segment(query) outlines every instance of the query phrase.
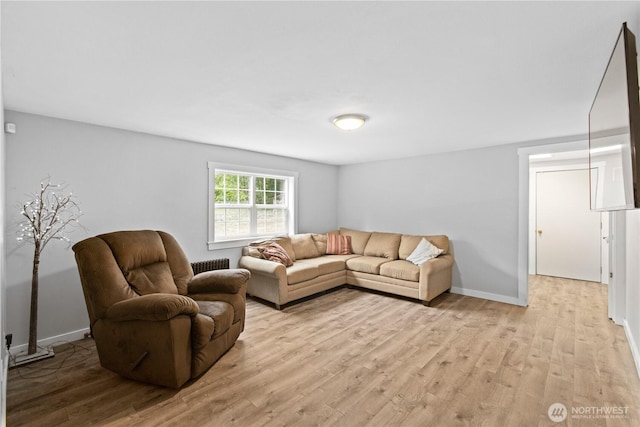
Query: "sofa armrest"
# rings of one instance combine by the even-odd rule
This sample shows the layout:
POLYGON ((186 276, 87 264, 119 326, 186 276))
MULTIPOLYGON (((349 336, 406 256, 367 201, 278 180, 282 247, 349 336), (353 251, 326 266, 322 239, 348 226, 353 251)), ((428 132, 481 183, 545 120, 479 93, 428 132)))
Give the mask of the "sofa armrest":
POLYGON ((447 254, 432 259, 427 261, 420 265, 421 274, 435 274, 442 270, 450 268, 453 266, 453 255, 447 254))
POLYGON ((286 278, 287 274, 286 267, 280 263, 250 256, 242 256, 239 261, 239 267, 250 270, 252 274, 259 274, 281 279, 286 283, 287 279, 286 278))
POLYGON ((420 266, 419 293, 419 299, 426 301, 430 301, 437 296, 451 288, 452 282, 452 274, 454 259, 452 254, 446 254, 427 261, 420 266))
POLYGON ((163 321, 168 320, 179 315, 187 315, 192 317, 198 314, 199 310, 197 303, 192 299, 188 297, 174 294, 149 294, 121 301, 108 308, 105 314, 104 319, 115 322, 119 322, 135 320, 154 321, 163 321))
POLYGON ((237 294, 250 278, 251 274, 247 269, 223 269, 204 272, 194 276, 188 284, 188 294, 211 293, 218 293, 237 294))

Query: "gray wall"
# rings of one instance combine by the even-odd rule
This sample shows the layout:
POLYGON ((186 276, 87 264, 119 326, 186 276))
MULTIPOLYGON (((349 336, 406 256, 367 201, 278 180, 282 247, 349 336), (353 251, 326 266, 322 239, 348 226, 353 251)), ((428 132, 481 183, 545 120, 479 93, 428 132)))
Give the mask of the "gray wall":
POLYGON ((343 226, 363 229, 414 234, 445 234, 449 236, 456 260, 454 268, 453 291, 503 301, 515 302, 518 295, 517 272, 518 228, 518 163, 517 146, 511 145, 405 159, 353 165, 341 167, 339 177, 340 184, 338 221, 343 226))
MULTIPOLYGON (((338 168, 316 163, 173 139, 10 111, 6 111, 5 119, 17 124, 17 133, 6 137, 6 174, 7 298, 8 302, 6 331, 14 333, 14 345, 27 343, 31 271, 33 246, 28 245, 18 246, 15 237, 15 226, 20 220, 18 204, 38 189, 40 181, 50 175, 53 182, 65 182, 76 195, 84 214, 80 221, 86 229, 78 229, 70 236, 74 242, 99 233, 122 229, 160 229, 172 232, 191 260, 228 257, 235 266, 241 249, 207 251, 207 161, 211 161, 294 171, 299 172, 299 232, 325 232, 337 227, 336 196, 338 168)), ((40 268, 39 339, 76 339, 89 325, 72 250, 56 240, 44 250, 40 268)))
MULTIPOLYGON (((5 274, 6 270, 5 257, 5 231, 4 227, 5 207, 4 199, 5 191, 5 141, 4 132, 0 130, 0 338, 3 344, 0 350, 0 425, 5 425, 6 421, 6 394, 8 359, 8 355, 4 345, 5 329, 6 324, 5 320, 6 306, 6 278, 5 274)), ((0 124, 4 124, 4 101, 2 84, 0 84, 0 124)), ((2 82, 2 67, 0 62, 0 82, 2 82)))

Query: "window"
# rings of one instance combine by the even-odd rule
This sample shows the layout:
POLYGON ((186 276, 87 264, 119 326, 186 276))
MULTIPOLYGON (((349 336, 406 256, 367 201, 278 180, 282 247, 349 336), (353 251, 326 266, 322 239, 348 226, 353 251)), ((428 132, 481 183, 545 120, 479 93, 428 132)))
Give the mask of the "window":
POLYGON ((285 234, 293 234, 295 230, 295 182, 297 177, 296 173, 218 164, 209 162, 209 191, 210 195, 209 212, 209 249, 241 246, 256 238, 285 234))

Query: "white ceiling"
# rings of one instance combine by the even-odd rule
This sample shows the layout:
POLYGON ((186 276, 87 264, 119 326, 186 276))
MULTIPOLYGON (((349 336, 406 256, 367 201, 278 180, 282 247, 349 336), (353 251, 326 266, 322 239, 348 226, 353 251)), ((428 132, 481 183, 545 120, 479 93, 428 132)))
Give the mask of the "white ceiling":
POLYGON ((640 20, 640 2, 92 2, 2 2, 2 60, 5 105, 7 109, 339 165, 588 133, 587 115, 622 23, 628 20, 631 27, 640 20), (336 130, 329 121, 333 115, 355 112, 371 116, 364 128, 348 133, 336 130))

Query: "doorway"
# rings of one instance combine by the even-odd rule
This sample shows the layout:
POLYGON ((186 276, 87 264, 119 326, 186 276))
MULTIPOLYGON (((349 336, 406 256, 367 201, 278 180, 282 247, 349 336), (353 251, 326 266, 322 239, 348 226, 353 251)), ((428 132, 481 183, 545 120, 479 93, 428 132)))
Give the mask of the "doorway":
MULTIPOLYGON (((542 160, 563 155, 568 152, 581 151, 585 153, 583 160, 583 167, 587 167, 588 149, 588 143, 586 139, 570 141, 563 140, 549 141, 547 144, 518 148, 518 168, 519 172, 518 183, 519 193, 518 224, 518 303, 523 306, 527 306, 529 290, 528 282, 530 274, 535 274, 535 269, 531 268, 534 264, 531 260, 535 257, 534 242, 535 228, 530 228, 535 223, 531 218, 530 208, 534 194, 530 190, 531 175, 530 156, 542 160)), ((603 275, 608 283, 609 317, 618 323, 623 319, 625 311, 625 273, 626 269, 625 250, 625 216, 619 212, 613 212, 606 215, 609 225, 610 235, 603 234, 603 241, 608 247, 607 254, 609 258, 608 262, 603 270, 603 275), (610 266, 610 272, 606 272, 606 266, 610 266)))

